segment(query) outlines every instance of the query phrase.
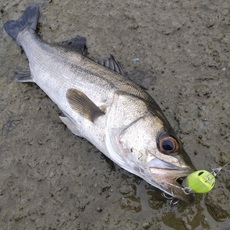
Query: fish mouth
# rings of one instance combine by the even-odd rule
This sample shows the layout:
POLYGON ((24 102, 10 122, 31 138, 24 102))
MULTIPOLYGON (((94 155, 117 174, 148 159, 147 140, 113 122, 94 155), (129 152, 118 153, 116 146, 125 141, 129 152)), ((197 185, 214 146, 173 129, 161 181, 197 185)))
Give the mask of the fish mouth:
POLYGON ((166 181, 166 188, 165 193, 166 193, 187 203, 192 203, 194 200, 194 194, 189 191, 191 190, 187 187, 184 187, 183 184, 183 182, 189 174, 194 171, 190 171, 190 173, 184 172, 186 173, 183 174, 186 174, 179 177, 175 177, 170 180, 171 181, 166 181))
POLYGON ((190 193, 188 188, 187 188, 183 186, 183 182, 189 174, 190 174, 196 170, 188 166, 180 167, 170 164, 166 162, 162 162, 161 166, 155 167, 151 167, 149 168, 151 180, 150 181, 150 185, 152 180, 153 183, 151 184, 157 187, 167 194, 178 199, 183 201, 187 203, 192 203, 194 200, 194 194, 190 193))

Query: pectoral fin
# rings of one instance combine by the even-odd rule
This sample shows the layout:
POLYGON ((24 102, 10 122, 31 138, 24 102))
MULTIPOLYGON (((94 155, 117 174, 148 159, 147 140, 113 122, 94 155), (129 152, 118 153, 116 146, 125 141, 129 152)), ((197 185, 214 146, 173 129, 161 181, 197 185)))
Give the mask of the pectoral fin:
POLYGON ((70 88, 72 89, 68 89, 66 95, 67 100, 72 109, 81 114, 81 116, 82 116, 93 122, 100 116, 105 114, 101 111, 99 107, 98 107, 82 92, 78 90, 74 89, 70 88))

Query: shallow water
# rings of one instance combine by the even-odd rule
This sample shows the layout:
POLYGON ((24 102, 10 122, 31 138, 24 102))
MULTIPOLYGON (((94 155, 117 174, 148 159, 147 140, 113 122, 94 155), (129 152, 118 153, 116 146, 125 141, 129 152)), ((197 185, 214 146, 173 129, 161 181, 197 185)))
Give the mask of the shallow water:
MULTIPOLYGON (((61 122, 58 116, 59 110, 39 88, 32 84, 19 84, 14 81, 14 71, 28 67, 25 56, 20 49, 4 31, 0 29, 0 93, 2 99, 0 105, 0 126, 1 130, 0 149, 0 215, 1 229, 147 229, 229 229, 230 205, 230 175, 228 166, 219 176, 215 187, 208 195, 198 196, 192 205, 180 203, 174 207, 170 207, 170 202, 161 196, 161 192, 137 177, 116 166, 101 153, 85 140, 72 135, 61 122)), ((230 118, 230 72, 229 52, 230 48, 229 20, 230 16, 230 2, 222 1, 187 1, 144 1, 102 1, 55 1, 38 1, 41 5, 41 14, 39 24, 39 33, 45 41, 53 42, 64 41, 77 35, 86 36, 89 53, 96 57, 103 57, 112 54, 121 62, 131 77, 137 81, 145 80, 145 84, 152 84, 148 91, 160 105, 181 139, 196 168, 210 170, 226 163, 230 157, 230 138, 229 134, 230 118)), ((1 28, 5 20, 18 18, 31 1, 11 0, 0 4, 1 28)))

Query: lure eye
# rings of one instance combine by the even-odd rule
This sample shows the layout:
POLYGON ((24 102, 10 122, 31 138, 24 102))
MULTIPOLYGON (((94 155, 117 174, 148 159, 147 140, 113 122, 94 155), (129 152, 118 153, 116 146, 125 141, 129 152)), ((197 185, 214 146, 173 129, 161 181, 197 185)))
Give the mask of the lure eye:
POLYGON ((166 136, 168 137, 163 137, 159 142, 159 150, 163 153, 168 154, 173 153, 178 151, 179 145, 178 141, 174 138, 170 136, 166 136))

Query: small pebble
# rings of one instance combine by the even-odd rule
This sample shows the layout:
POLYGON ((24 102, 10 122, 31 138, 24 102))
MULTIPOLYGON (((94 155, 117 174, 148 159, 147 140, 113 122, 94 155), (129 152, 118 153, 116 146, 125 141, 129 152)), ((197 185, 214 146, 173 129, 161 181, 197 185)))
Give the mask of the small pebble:
POLYGON ((140 60, 140 58, 133 58, 132 61, 135 62, 139 62, 140 60))
POLYGON ((102 212, 104 210, 102 208, 98 206, 97 209, 98 212, 102 212))

